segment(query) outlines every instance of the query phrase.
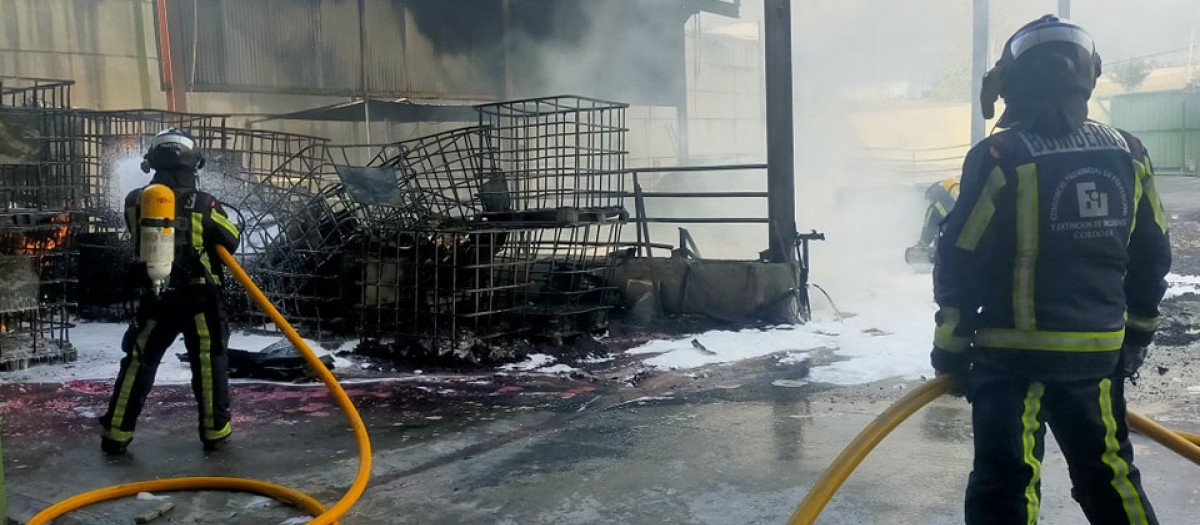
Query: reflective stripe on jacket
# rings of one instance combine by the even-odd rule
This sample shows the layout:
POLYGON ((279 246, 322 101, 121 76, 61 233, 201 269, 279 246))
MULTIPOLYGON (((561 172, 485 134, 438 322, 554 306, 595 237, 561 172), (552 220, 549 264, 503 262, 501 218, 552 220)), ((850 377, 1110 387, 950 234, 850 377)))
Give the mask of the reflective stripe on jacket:
POLYGON ((1121 130, 1090 121, 1065 137, 1050 139, 1021 130, 1007 130, 983 140, 967 154, 957 205, 943 224, 934 277, 939 312, 934 346, 956 352, 972 345, 987 348, 1063 353, 1092 353, 1118 350, 1124 342, 1148 345, 1158 323, 1158 304, 1166 290, 1165 278, 1171 259, 1166 218, 1155 185, 1149 158, 1139 140, 1121 130))
MULTIPOLYGON (((239 243, 240 230, 227 215, 217 199, 208 193, 189 188, 175 189, 176 205, 175 259, 170 280, 171 288, 182 288, 186 285, 206 285, 220 287, 222 283, 220 262, 215 250, 216 245, 225 246, 231 253, 235 252, 239 243)), ((138 253, 140 232, 138 225, 140 217, 142 188, 127 194, 125 205, 125 218, 134 243, 135 254, 138 253)))

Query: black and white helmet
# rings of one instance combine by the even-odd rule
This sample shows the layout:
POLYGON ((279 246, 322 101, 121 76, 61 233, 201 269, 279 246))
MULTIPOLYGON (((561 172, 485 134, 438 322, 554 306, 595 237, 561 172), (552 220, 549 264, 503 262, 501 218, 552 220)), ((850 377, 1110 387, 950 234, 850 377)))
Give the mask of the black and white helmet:
POLYGON ((187 170, 196 171, 204 167, 204 160, 197 149, 195 140, 184 131, 174 128, 169 128, 155 135, 151 142, 150 147, 144 157, 146 166, 156 171, 187 170))
POLYGON ((1079 26, 1051 15, 1046 15, 1027 24, 1014 33, 1005 44, 1001 57, 984 78, 980 97, 985 118, 993 118, 995 100, 1000 96, 1006 99, 1055 96, 1079 91, 1089 98, 1101 73, 1101 60, 1090 35, 1079 26))

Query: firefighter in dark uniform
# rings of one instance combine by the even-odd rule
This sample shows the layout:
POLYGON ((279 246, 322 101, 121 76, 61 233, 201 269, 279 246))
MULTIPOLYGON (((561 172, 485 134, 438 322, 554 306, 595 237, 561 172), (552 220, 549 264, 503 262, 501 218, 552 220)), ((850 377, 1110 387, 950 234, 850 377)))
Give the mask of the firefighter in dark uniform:
POLYGON ((905 261, 915 268, 927 270, 934 261, 937 240, 941 224, 954 207, 959 193, 959 183, 957 178, 950 178, 931 185, 925 191, 924 195, 927 206, 923 224, 918 242, 905 250, 905 261))
POLYGON ((955 178, 950 178, 928 187, 925 193, 925 199, 928 204, 919 240, 915 246, 925 248, 933 247, 942 221, 946 218, 954 207, 959 191, 959 181, 955 178))
MULTIPOLYGON (((222 268, 215 248, 222 245, 232 253, 239 243, 239 228, 228 218, 216 197, 196 189, 197 173, 204 162, 192 138, 173 127, 156 135, 145 157, 144 170, 154 169, 153 183, 164 184, 174 191, 176 199, 176 223, 174 260, 165 290, 160 293, 153 292, 144 267, 134 270, 139 279, 139 303, 136 315, 121 344, 125 353, 107 412, 102 417, 102 450, 111 454, 124 453, 133 436, 136 423, 153 384, 157 368, 167 349, 181 333, 184 338, 192 374, 192 386, 199 411, 199 432, 205 451, 219 449, 231 435, 227 345, 228 331, 222 304, 222 268)), ((126 221, 138 254, 141 188, 128 194, 125 203, 126 221)))
POLYGON ((1053 432, 1068 462, 1075 497, 1091 524, 1154 524, 1158 521, 1141 485, 1127 431, 1124 379, 1135 377, 1156 329, 1171 258, 1167 225, 1147 152, 1137 138, 1121 130, 1087 120, 1087 103, 1100 72, 1100 59, 1088 34, 1077 26, 1048 15, 1021 28, 1007 41, 1001 58, 984 79, 981 95, 985 118, 991 118, 997 96, 1005 97, 1006 110, 996 126, 1005 129, 978 143, 965 158, 959 201, 942 227, 934 273, 937 314, 932 364, 936 371, 966 379, 957 386, 972 405, 975 459, 966 494, 965 514, 967 524, 1030 524, 1038 522, 1042 462, 1047 425, 1053 432))

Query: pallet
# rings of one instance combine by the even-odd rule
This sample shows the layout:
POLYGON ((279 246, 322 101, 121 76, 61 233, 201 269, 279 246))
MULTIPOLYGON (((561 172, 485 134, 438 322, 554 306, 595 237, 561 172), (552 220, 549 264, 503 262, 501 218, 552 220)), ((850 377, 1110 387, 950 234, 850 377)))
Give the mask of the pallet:
POLYGON ((0 372, 9 372, 25 370, 33 366, 58 364, 74 362, 78 357, 77 349, 69 342, 55 340, 47 342, 42 348, 36 350, 31 347, 12 349, 7 347, 0 356, 0 372))

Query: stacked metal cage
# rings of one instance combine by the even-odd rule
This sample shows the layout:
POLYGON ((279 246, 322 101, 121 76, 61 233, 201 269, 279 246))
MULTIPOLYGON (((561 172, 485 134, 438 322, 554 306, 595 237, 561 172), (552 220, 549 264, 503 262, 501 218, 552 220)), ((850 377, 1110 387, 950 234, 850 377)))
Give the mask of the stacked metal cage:
POLYGON ((71 81, 0 78, 0 254, 0 370, 21 369, 36 363, 73 361, 77 355, 68 338, 68 312, 73 274, 75 235, 84 223, 87 187, 79 152, 79 121, 68 108, 71 81))
POLYGON ((537 227, 534 247, 539 256, 532 275, 534 284, 527 319, 532 332, 559 339, 605 328, 616 290, 610 286, 614 259, 609 255, 619 247, 621 228, 629 217, 622 205, 625 192, 625 105, 582 97, 562 96, 480 105, 481 124, 489 129, 493 144, 487 151, 493 165, 511 181, 514 214, 523 222, 537 227))
POLYGON ((241 201, 251 247, 243 259, 270 299, 289 317, 317 337, 357 333, 378 342, 439 352, 519 332, 533 253, 528 242, 532 235, 489 226, 482 217, 478 180, 492 171, 481 164, 487 158, 480 149, 487 140, 483 129, 466 128, 390 145, 366 146, 318 146, 304 156, 317 155, 308 172, 253 188, 241 201))
POLYGON ((358 306, 360 334, 402 353, 434 353, 468 359, 502 358, 506 351, 503 341, 528 332, 525 315, 528 308, 537 253, 533 246, 537 230, 511 216, 512 196, 504 175, 496 169, 488 152, 490 129, 479 127, 449 131, 398 144, 399 155, 383 165, 394 166, 399 190, 391 206, 402 212, 373 230, 357 248, 358 274, 362 283, 358 306))
MULTIPOLYGON (((244 182, 240 197, 228 200, 236 210, 243 225, 242 248, 237 257, 276 307, 305 333, 319 337, 341 331, 348 324, 339 298, 340 266, 346 244, 357 225, 347 204, 354 204, 340 198, 338 188, 329 186, 329 154, 337 149, 318 142, 303 146, 268 173, 251 174, 244 182)), ((258 312, 254 305, 246 305, 245 312, 258 312)))
MULTIPOLYGON (((504 356, 504 342, 526 336, 565 337, 604 329, 615 296, 607 277, 627 214, 621 206, 624 165, 624 105, 575 97, 553 97, 479 106, 480 124, 390 145, 334 146, 319 138, 229 127, 224 116, 181 114, 154 110, 90 111, 46 107, 37 101, 69 101, 69 83, 38 82, 19 93, 4 87, 3 100, 20 107, 0 106, 0 224, 0 269, 11 276, 0 289, 0 367, 16 342, 35 353, 7 360, 21 367, 31 362, 73 358, 67 336, 69 305, 83 318, 109 320, 127 319, 134 299, 130 281, 136 265, 123 214, 125 194, 151 180, 139 165, 152 136, 168 126, 184 129, 195 137, 208 163, 199 176, 199 188, 217 196, 244 229, 238 257, 279 309, 310 337, 357 335, 401 354, 448 354, 474 360, 504 356), (60 340, 58 358, 42 352, 60 340)), ((229 284, 230 320, 255 327, 267 324, 236 283, 229 284)))
MULTIPOLYGON (((241 244, 235 257, 245 268, 264 270, 258 263, 266 256, 278 252, 278 246, 273 246, 281 226, 293 219, 292 215, 321 190, 321 182, 313 177, 315 167, 320 164, 326 139, 304 135, 253 129, 227 128, 222 131, 222 140, 204 153, 209 163, 201 174, 199 188, 217 197, 242 229, 241 244)), ((258 306, 253 304, 239 283, 231 279, 226 286, 231 321, 250 327, 269 327, 269 322, 258 306)), ((260 286, 283 311, 298 311, 293 304, 285 303, 293 294, 287 291, 289 284, 264 271, 253 274, 260 286)), ((321 330, 320 319, 298 318, 294 322, 312 322, 321 330)))

